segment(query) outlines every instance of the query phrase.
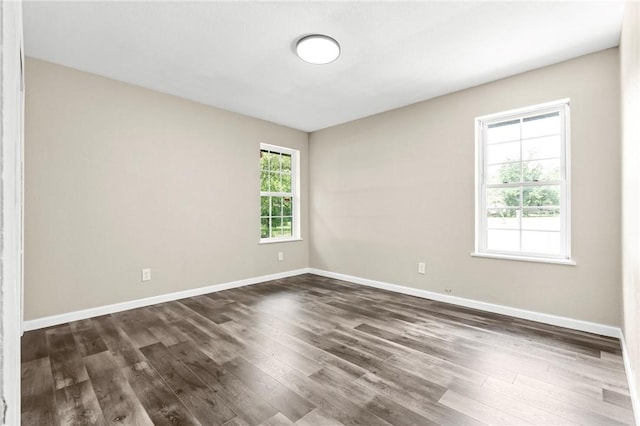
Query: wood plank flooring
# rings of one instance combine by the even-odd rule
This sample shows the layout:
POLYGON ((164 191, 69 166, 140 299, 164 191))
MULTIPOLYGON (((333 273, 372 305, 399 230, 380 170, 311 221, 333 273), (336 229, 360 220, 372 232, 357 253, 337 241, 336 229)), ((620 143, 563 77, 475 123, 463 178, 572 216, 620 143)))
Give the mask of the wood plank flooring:
POLYGON ((262 425, 334 426, 339 425, 527 425, 609 425, 634 424, 619 340, 407 296, 313 275, 304 275, 118 313, 25 333, 22 342, 22 425, 262 425))

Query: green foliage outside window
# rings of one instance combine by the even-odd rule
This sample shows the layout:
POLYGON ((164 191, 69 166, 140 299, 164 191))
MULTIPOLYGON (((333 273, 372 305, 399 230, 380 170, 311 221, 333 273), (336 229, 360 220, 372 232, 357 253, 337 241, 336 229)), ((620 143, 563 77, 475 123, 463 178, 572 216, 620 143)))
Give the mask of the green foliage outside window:
MULTIPOLYGON (((522 207, 541 207, 537 209, 524 208, 522 212, 523 217, 552 216, 559 216, 560 192, 560 185, 548 184, 550 185, 500 188, 487 189, 487 207, 514 207, 493 209, 489 213, 489 217, 513 217, 517 215, 521 204, 519 199, 522 195, 522 207)), ((539 182, 555 181, 559 179, 560 171, 558 167, 546 171, 540 163, 517 162, 502 165, 498 172, 502 183, 539 182)))

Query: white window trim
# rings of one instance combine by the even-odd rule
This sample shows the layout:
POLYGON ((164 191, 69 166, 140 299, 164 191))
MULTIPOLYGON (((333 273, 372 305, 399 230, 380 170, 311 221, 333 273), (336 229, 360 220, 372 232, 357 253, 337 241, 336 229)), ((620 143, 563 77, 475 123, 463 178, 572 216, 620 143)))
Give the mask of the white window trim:
POLYGON ((471 256, 478 257, 572 265, 577 265, 571 257, 571 202, 570 123, 570 99, 566 98, 550 102, 478 117, 475 121, 475 246, 471 256), (535 114, 554 110, 561 110, 561 114, 564 118, 562 123, 565 139, 561 153, 563 170, 561 169, 564 179, 561 183, 561 224, 563 253, 559 255, 547 255, 535 253, 499 251, 486 249, 486 238, 487 234, 485 216, 486 206, 484 182, 483 180, 485 164, 484 157, 486 150, 486 140, 483 136, 485 124, 498 120, 507 120, 527 114, 535 114))
MULTIPOLYGON (((259 244, 269 244, 296 241, 301 241, 300 206, 300 155, 299 151, 294 149, 265 143, 260 143, 260 150, 266 150, 290 155, 292 160, 292 172, 291 174, 293 195, 292 193, 293 205, 292 217, 293 225, 293 236, 287 237, 272 237, 259 239, 259 244)), ((278 195, 278 193, 270 192, 264 192, 260 191, 260 196, 267 195, 278 195)), ((282 193, 281 195, 290 195, 282 193)))

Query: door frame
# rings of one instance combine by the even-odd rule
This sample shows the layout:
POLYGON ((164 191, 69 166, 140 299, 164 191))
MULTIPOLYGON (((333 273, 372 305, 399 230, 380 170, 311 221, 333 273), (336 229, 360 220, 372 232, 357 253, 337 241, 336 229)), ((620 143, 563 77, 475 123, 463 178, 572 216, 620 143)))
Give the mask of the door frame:
POLYGON ((1 295, 2 329, 0 333, 2 353, 2 396, 3 410, 0 414, 2 423, 9 425, 19 425, 21 416, 21 388, 20 338, 22 334, 23 316, 23 242, 24 205, 23 201, 24 117, 23 39, 22 8, 21 0, 3 0, 1 4, 2 25, 1 90, 0 103, 2 107, 2 116, 0 125, 2 142, 0 166, 2 173, 1 195, 2 213, 2 221, 0 238, 2 263, 1 282, 1 295))

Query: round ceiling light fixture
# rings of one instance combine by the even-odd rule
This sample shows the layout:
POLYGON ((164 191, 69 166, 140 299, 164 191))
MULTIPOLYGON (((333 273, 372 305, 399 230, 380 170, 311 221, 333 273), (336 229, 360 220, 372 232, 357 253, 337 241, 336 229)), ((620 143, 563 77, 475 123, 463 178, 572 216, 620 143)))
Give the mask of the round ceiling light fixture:
POLYGON ((296 54, 304 61, 313 64, 327 64, 336 60, 340 54, 340 45, 336 40, 328 36, 319 34, 313 34, 300 38, 296 45, 296 54))

